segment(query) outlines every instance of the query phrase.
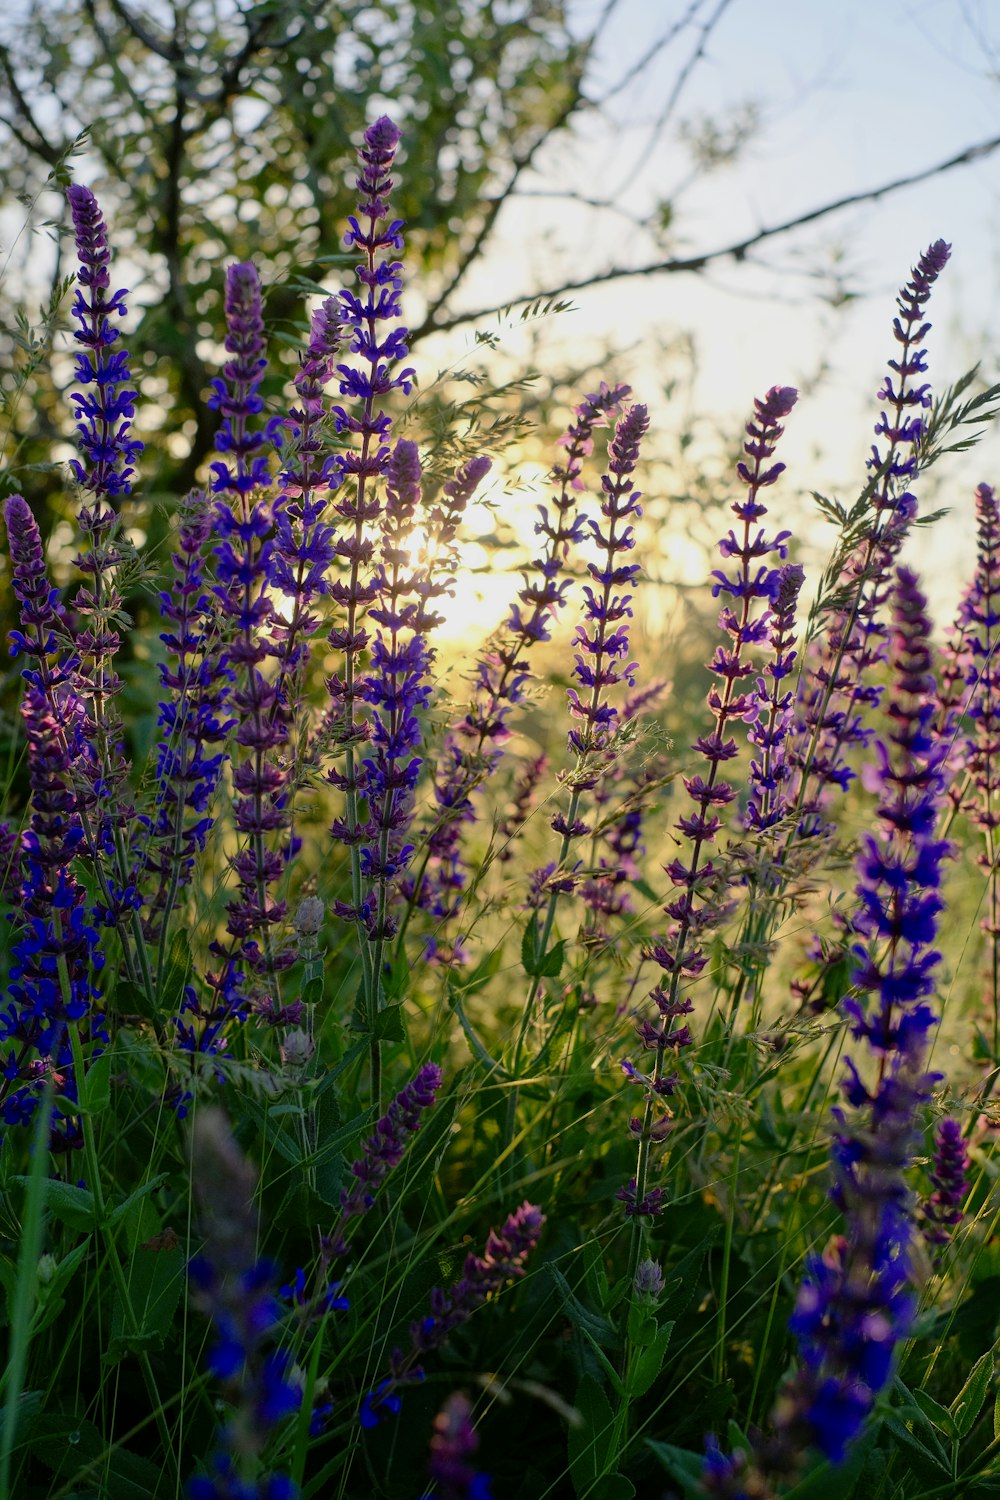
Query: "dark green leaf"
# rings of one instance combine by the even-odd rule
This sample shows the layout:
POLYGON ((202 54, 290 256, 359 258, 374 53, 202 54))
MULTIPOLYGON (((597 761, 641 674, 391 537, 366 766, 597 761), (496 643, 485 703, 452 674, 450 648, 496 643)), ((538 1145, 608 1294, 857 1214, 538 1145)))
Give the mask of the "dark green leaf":
MULTIPOLYGON (((959 1437, 965 1437, 972 1429, 985 1403, 994 1372, 994 1354, 990 1349, 976 1362, 965 1383, 949 1409, 959 1437)), ((920 1393, 915 1393, 918 1400, 920 1393)))

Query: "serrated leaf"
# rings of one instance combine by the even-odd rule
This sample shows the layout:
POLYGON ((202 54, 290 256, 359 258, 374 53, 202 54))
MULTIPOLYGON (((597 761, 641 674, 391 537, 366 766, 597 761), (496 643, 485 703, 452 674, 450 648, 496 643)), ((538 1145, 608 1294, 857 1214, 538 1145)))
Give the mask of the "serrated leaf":
POLYGON ((985 1403, 994 1372, 994 1352, 992 1348, 978 1359, 964 1385, 949 1409, 958 1437, 965 1437, 972 1429, 985 1403))
MULTIPOLYGON (((48 1179, 46 1183, 45 1201, 47 1209, 62 1222, 75 1229, 91 1230, 95 1223, 95 1206, 93 1194, 73 1184, 48 1179)), ((28 1176, 14 1176, 10 1181, 26 1186, 30 1183, 28 1176)))
POLYGON ((883 1426, 893 1437, 897 1446, 905 1455, 908 1461, 919 1477, 931 1483, 939 1483, 941 1475, 950 1475, 950 1470, 947 1462, 942 1462, 926 1445, 906 1428, 904 1424, 890 1413, 883 1417, 883 1426))
POLYGON ((388 1005, 376 1014, 372 1035, 377 1040, 401 1043, 405 1040, 405 1034, 402 1016, 402 1005, 388 1005))
POLYGON ((670 1322, 659 1328, 651 1343, 640 1350, 630 1363, 627 1380, 627 1391, 630 1398, 637 1399, 645 1394, 659 1377, 666 1352, 673 1332, 674 1324, 670 1322))
POLYGON ((135 1320, 135 1328, 130 1327, 122 1301, 116 1297, 112 1315, 111 1340, 107 1360, 113 1362, 131 1351, 161 1347, 170 1330, 184 1284, 185 1255, 181 1249, 156 1250, 140 1248, 131 1257, 127 1278, 131 1305, 135 1320))
POLYGON ((948 1410, 922 1390, 916 1390, 912 1393, 913 1399, 921 1411, 936 1428, 950 1438, 954 1438, 957 1434, 956 1425, 952 1415, 948 1410))

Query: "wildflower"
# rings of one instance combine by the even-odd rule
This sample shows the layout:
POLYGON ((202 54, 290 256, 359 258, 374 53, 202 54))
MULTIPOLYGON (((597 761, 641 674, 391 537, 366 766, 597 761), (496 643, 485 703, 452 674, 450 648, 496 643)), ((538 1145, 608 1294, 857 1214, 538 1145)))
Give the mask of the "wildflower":
POLYGON ((905 1177, 915 1146, 918 1110, 928 1096, 932 1078, 924 1071, 930 1033, 937 1020, 928 1002, 939 957, 933 946, 941 905, 939 889, 946 844, 934 834, 943 793, 942 752, 929 728, 934 711, 926 602, 910 569, 897 569, 891 656, 893 687, 888 711, 892 727, 888 745, 879 742, 864 781, 880 794, 876 817, 882 836, 865 835, 857 862, 859 907, 853 928, 870 943, 855 945, 854 987, 869 1000, 849 998, 842 1003, 855 1041, 864 1044, 861 1056, 847 1060, 842 1090, 846 1106, 834 1110, 837 1132, 833 1146, 834 1200, 844 1213, 851 1234, 823 1257, 810 1259, 792 1322, 805 1368, 797 1384, 791 1419, 807 1425, 813 1443, 838 1462, 890 1377, 895 1346, 909 1331, 915 1306, 909 1285, 913 1216, 905 1177), (861 1069, 868 1056, 879 1064, 874 1084, 865 1083, 861 1069))
POLYGON ((230 1500, 246 1493, 254 1498, 294 1495, 287 1476, 256 1480, 252 1489, 240 1489, 247 1472, 256 1474, 263 1449, 272 1429, 299 1406, 302 1392, 290 1381, 288 1352, 266 1350, 281 1317, 274 1293, 275 1268, 256 1254, 257 1216, 253 1204, 257 1176, 235 1143, 222 1112, 207 1107, 199 1111, 193 1128, 192 1170, 205 1244, 201 1255, 188 1268, 201 1305, 213 1321, 215 1338, 208 1355, 208 1369, 223 1385, 232 1406, 231 1417, 220 1432, 211 1475, 194 1480, 189 1491, 194 1500, 230 1500))
POLYGON ((919 444, 925 427, 920 413, 932 405, 929 384, 914 381, 927 370, 926 351, 921 346, 931 325, 925 320, 925 308, 935 282, 949 259, 950 245, 938 240, 924 253, 898 297, 899 315, 892 324, 899 351, 877 396, 884 404, 874 431, 884 443, 873 446, 867 467, 871 476, 871 509, 860 539, 841 570, 838 604, 830 611, 827 629, 816 639, 800 682, 796 713, 800 729, 789 744, 789 760, 797 774, 791 802, 801 810, 800 832, 815 835, 826 826, 822 814, 823 799, 831 789, 845 790, 854 774, 845 760, 852 747, 866 747, 871 736, 864 724, 864 711, 878 704, 882 688, 872 680, 873 668, 885 658, 885 627, 879 615, 888 595, 891 569, 915 513, 916 499, 907 486, 917 477, 919 444))
POLYGON ((968 1175, 969 1163, 968 1151, 958 1122, 949 1116, 941 1121, 935 1134, 935 1152, 929 1175, 934 1191, 921 1205, 920 1224, 925 1240, 932 1246, 935 1266, 939 1265, 944 1251, 963 1215, 963 1205, 969 1185, 968 1175))
POLYGON ((787 564, 780 569, 769 628, 770 645, 773 656, 764 666, 765 677, 758 678, 753 703, 755 714, 748 730, 748 738, 758 753, 750 763, 750 794, 745 819, 747 830, 761 833, 780 820, 787 810, 787 784, 792 774, 785 752, 785 742, 794 722, 794 692, 784 684, 793 669, 797 654, 794 649, 796 605, 804 577, 804 570, 798 564, 787 564))
POLYGON ((491 1297, 499 1293, 507 1281, 523 1275, 525 1262, 539 1240, 545 1217, 539 1208, 526 1203, 508 1216, 500 1232, 490 1231, 483 1256, 469 1253, 465 1260, 462 1277, 446 1291, 436 1287, 431 1294, 431 1313, 410 1327, 411 1341, 409 1351, 394 1350, 391 1362, 391 1374, 364 1398, 358 1418, 364 1427, 374 1427, 385 1410, 396 1413, 400 1408, 399 1387, 424 1379, 420 1361, 426 1353, 440 1346, 456 1328, 466 1321, 491 1297))
MULTIPOLYGON (((28 773, 32 795, 30 825, 21 837, 19 919, 14 945, 7 1005, 0 1015, 0 1044, 13 1043, 0 1068, 0 1105, 6 1125, 27 1124, 34 1111, 47 1073, 59 1074, 61 1096, 76 1099, 77 1087, 68 1027, 84 1022, 80 1039, 107 1042, 95 1004, 101 999, 93 977, 105 964, 84 889, 75 878, 72 864, 85 839, 70 774, 74 759, 83 753, 84 706, 65 688, 59 690, 58 718, 40 688, 30 684, 21 707, 27 738, 28 773)), ((52 1149, 75 1147, 77 1128, 64 1113, 56 1111, 53 1127, 52 1149)))
POLYGON ((72 184, 65 190, 73 221, 79 265, 73 311, 78 327, 73 336, 85 351, 76 356, 76 383, 96 389, 72 395, 81 457, 70 462, 80 487, 94 495, 94 504, 84 506, 79 517, 82 529, 95 539, 114 522, 115 512, 101 503, 106 498, 112 500, 130 492, 134 461, 144 445, 130 436, 137 392, 130 388, 129 358, 126 349, 113 349, 120 336, 111 319, 127 316, 126 290, 121 289, 108 296, 110 255, 106 224, 93 194, 85 185, 72 184))
POLYGON ((443 1500, 491 1500, 490 1482, 486 1476, 475 1469, 473 1461, 479 1444, 472 1418, 472 1407, 467 1397, 458 1391, 450 1396, 435 1419, 430 1448, 429 1475, 433 1483, 433 1494, 443 1500))
POLYGON ((708 703, 716 722, 713 731, 695 741, 693 749, 708 762, 707 772, 683 778, 695 811, 683 815, 674 826, 691 845, 687 858, 676 857, 664 869, 678 892, 664 910, 671 922, 666 936, 643 948, 642 959, 654 961, 667 977, 647 997, 656 1008, 656 1018, 637 1021, 636 1030, 644 1048, 655 1055, 649 1075, 625 1064, 625 1073, 644 1088, 645 1110, 638 1129, 639 1155, 636 1179, 618 1193, 631 1217, 653 1217, 662 1210, 662 1193, 646 1188, 651 1146, 667 1137, 670 1115, 666 1100, 674 1090, 663 1069, 668 1052, 676 1056, 692 1043, 689 1029, 674 1023, 693 1008, 690 1001, 680 999, 681 986, 701 974, 707 962, 702 935, 720 922, 726 910, 723 873, 705 854, 722 825, 721 811, 735 799, 735 787, 719 775, 720 767, 737 754, 737 742, 728 734, 732 721, 757 717, 757 704, 741 685, 754 669, 745 649, 766 639, 772 608, 787 577, 763 560, 774 553, 784 561, 788 532, 780 532, 772 539, 756 524, 766 512, 759 493, 778 479, 785 465, 771 462, 786 417, 795 405, 798 393, 791 387, 772 387, 763 399, 756 397, 754 414, 746 425, 745 458, 737 464, 737 473, 746 486, 746 495, 730 507, 741 523, 739 537, 732 529, 719 546, 724 560, 736 559, 732 571, 715 570, 713 593, 728 596, 718 622, 733 644, 718 648, 708 668, 722 683, 709 689, 708 703))
POLYGON ((342 1189, 340 1194, 341 1212, 336 1228, 322 1243, 326 1259, 347 1254, 347 1247, 344 1236, 349 1219, 365 1214, 374 1204, 376 1195, 392 1170, 401 1162, 412 1137, 420 1126, 423 1112, 431 1107, 443 1080, 441 1068, 429 1062, 421 1068, 412 1080, 395 1096, 386 1113, 376 1124, 375 1131, 362 1145, 362 1155, 349 1169, 356 1182, 350 1190, 342 1189))

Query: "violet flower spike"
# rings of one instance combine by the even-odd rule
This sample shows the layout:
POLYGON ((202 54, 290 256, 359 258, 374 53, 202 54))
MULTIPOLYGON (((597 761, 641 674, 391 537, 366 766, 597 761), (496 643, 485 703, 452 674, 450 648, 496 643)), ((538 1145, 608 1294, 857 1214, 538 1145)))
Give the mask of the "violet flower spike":
POLYGON ((825 632, 815 641, 800 680, 796 710, 801 729, 789 743, 789 759, 798 774, 791 799, 800 811, 799 836, 817 835, 827 828, 822 806, 831 791, 844 791, 854 776, 846 758, 852 747, 866 747, 871 737, 863 718, 880 701, 881 687, 872 681, 873 670, 885 659, 885 627, 879 616, 888 596, 890 572, 916 512, 916 499, 907 486, 917 477, 919 447, 925 423, 917 413, 931 408, 930 385, 914 383, 927 369, 923 340, 931 327, 923 315, 934 284, 949 259, 950 245, 938 240, 924 253, 898 297, 893 329, 899 349, 877 397, 885 403, 874 430, 885 445, 873 446, 868 465, 873 489, 868 530, 842 571, 840 583, 848 592, 848 601, 833 610, 825 632))
MULTIPOLYGON (((713 731, 695 741, 692 748, 708 762, 707 773, 684 777, 684 786, 695 807, 674 825, 691 846, 686 858, 678 856, 664 867, 677 892, 663 910, 671 922, 665 936, 642 948, 642 959, 656 963, 666 978, 647 996, 657 1014, 637 1020, 635 1028, 644 1049, 654 1054, 652 1066, 645 1072, 624 1059, 622 1070, 643 1092, 643 1116, 632 1118, 629 1128, 638 1141, 637 1176, 617 1193, 629 1218, 653 1218, 663 1211, 663 1191, 647 1187, 652 1147, 666 1141, 673 1117, 669 1103, 678 1079, 663 1070, 668 1056, 674 1061, 692 1042, 689 1026, 675 1023, 694 1009, 680 991, 701 974, 707 962, 702 936, 722 920, 727 910, 721 872, 705 854, 722 826, 720 811, 735 799, 735 787, 720 776, 720 767, 739 753, 729 731, 732 721, 755 717, 754 698, 740 686, 755 668, 744 650, 765 640, 783 574, 763 561, 773 553, 784 561, 788 532, 768 538, 757 524, 767 510, 758 496, 782 474, 785 465, 771 462, 784 426, 780 425, 798 400, 794 388, 776 386, 754 402, 754 414, 745 426, 744 458, 736 465, 747 494, 730 507, 742 524, 739 536, 732 530, 720 545, 724 560, 737 559, 733 571, 716 570, 713 592, 729 597, 718 617, 732 644, 718 648, 708 668, 722 683, 709 690, 708 703, 716 722, 713 731)), ((634 1236, 632 1254, 637 1255, 639 1241, 634 1236)))
POLYGON ((431 1313, 410 1327, 411 1342, 408 1351, 394 1350, 390 1363, 390 1375, 364 1397, 359 1412, 360 1425, 369 1429, 376 1426, 386 1411, 398 1413, 401 1404, 398 1392, 407 1385, 420 1382, 425 1376, 420 1362, 425 1354, 442 1345, 454 1329, 466 1321, 492 1297, 498 1295, 507 1282, 523 1275, 527 1258, 536 1247, 546 1220, 539 1208, 526 1202, 509 1216, 500 1231, 490 1231, 483 1256, 469 1253, 465 1260, 462 1277, 446 1291, 436 1287, 431 1294, 431 1313))
MULTIPOLYGON (((191 1500, 231 1500, 243 1490, 241 1476, 256 1467, 271 1430, 300 1406, 302 1392, 290 1379, 290 1353, 267 1349, 280 1322, 280 1308, 275 1295, 277 1277, 270 1263, 257 1258, 256 1174, 237 1145, 220 1110, 203 1107, 195 1118, 192 1147, 192 1173, 205 1243, 202 1254, 190 1263, 189 1272, 199 1303, 213 1321, 215 1338, 208 1355, 209 1371, 223 1384, 231 1405, 231 1416, 219 1433, 210 1473, 190 1481, 191 1500)), ((293 1500, 295 1491, 288 1476, 276 1475, 255 1482, 255 1495, 270 1500, 293 1500)))
POLYGON ((940 1123, 935 1134, 935 1150, 929 1174, 933 1191, 921 1206, 919 1220, 924 1239, 932 1249, 932 1262, 935 1269, 939 1269, 946 1248, 963 1216, 963 1207, 969 1187, 969 1155, 959 1122, 946 1116, 940 1123))
POLYGON ((348 1244, 344 1237, 349 1221, 368 1212, 392 1170, 400 1164, 412 1138, 421 1125, 423 1113, 432 1106, 443 1081, 442 1071, 438 1065, 429 1062, 421 1068, 410 1083, 397 1094, 376 1126, 375 1131, 362 1145, 362 1155, 350 1168, 355 1185, 349 1190, 341 1189, 341 1213, 335 1229, 323 1242, 324 1261, 348 1254, 348 1244))
MULTIPOLYGON (((68 1027, 81 1023, 81 1040, 106 1044, 108 1039, 95 1006, 101 997, 94 978, 105 963, 84 887, 77 883, 72 865, 85 839, 70 771, 76 759, 86 753, 84 706, 67 689, 61 689, 56 714, 41 689, 31 683, 22 702, 32 800, 30 824, 21 837, 19 909, 7 1001, 0 1015, 0 1044, 13 1044, 0 1065, 0 1107, 6 1126, 29 1123, 47 1075, 56 1076, 59 1095, 75 1100, 78 1088, 68 1027)), ((76 1148, 83 1140, 76 1120, 59 1108, 53 1116, 51 1149, 64 1151, 76 1148)))
POLYGON ((127 349, 112 349, 120 337, 111 320, 127 316, 124 288, 108 296, 110 255, 106 224, 94 194, 84 185, 72 184, 66 190, 74 227, 79 265, 73 312, 79 326, 74 336, 85 352, 76 355, 76 380, 81 386, 97 388, 72 395, 81 459, 70 460, 78 484, 93 496, 93 504, 84 505, 79 518, 82 529, 95 539, 115 521, 114 509, 101 503, 130 493, 134 462, 144 445, 130 436, 137 392, 130 388, 129 359, 127 349))
POLYGON ((434 1488, 424 1496, 426 1500, 491 1500, 491 1488, 489 1478, 474 1467, 474 1460, 479 1444, 473 1421, 473 1410, 468 1398, 460 1392, 455 1392, 447 1400, 435 1419, 428 1470, 434 1488))

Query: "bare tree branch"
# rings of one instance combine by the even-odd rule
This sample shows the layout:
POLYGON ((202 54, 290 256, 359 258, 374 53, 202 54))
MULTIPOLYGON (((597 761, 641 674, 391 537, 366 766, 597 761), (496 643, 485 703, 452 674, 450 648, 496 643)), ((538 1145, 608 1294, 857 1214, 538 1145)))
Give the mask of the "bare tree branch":
MULTIPOLYGON (((553 299, 614 281, 654 275, 701 271, 713 262, 727 258, 742 261, 756 245, 822 219, 849 207, 875 201, 906 188, 929 180, 950 170, 985 158, 1000 148, 1000 136, 966 148, 958 154, 921 171, 861 192, 850 194, 778 224, 762 228, 743 240, 687 257, 671 258, 634 267, 614 267, 574 281, 564 281, 555 286, 516 296, 504 302, 438 319, 432 318, 433 308, 411 335, 411 346, 431 333, 442 332, 495 315, 510 308, 553 299)), ((437 299, 435 309, 441 306, 443 299, 437 299)))
MULTIPOLYGON (((55 166, 63 154, 65 147, 60 148, 50 143, 35 118, 17 78, 15 69, 7 45, 0 45, 0 64, 14 103, 21 117, 34 135, 35 139, 30 145, 30 149, 51 167, 55 166)), ((22 134, 18 134, 18 139, 24 144, 28 144, 22 134)))

